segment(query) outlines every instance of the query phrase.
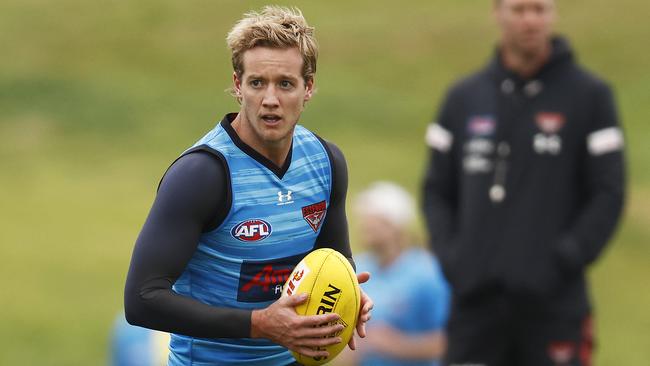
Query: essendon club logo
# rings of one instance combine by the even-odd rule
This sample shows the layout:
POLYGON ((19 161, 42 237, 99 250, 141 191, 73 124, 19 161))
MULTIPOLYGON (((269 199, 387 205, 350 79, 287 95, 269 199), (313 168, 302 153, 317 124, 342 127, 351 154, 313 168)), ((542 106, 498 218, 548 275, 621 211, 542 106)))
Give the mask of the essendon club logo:
POLYGON ((571 360, 573 359, 576 354, 576 347, 573 342, 563 341, 556 342, 551 342, 548 346, 547 352, 549 357, 555 364, 560 365, 568 365, 571 360))
POLYGON ((279 298, 282 292, 283 284, 286 282, 297 263, 306 255, 304 254, 267 261, 249 261, 245 260, 242 262, 239 279, 237 301, 250 303, 271 301, 279 298))
POLYGON ((535 118, 538 128, 543 132, 547 134, 554 134, 562 128, 565 123, 565 119, 564 115, 560 113, 550 112, 541 112, 536 114, 535 118))
POLYGON ((231 235, 235 238, 241 241, 249 242, 260 241, 266 238, 271 235, 272 229, 271 225, 267 222, 263 220, 259 219, 250 219, 242 222, 233 227, 231 231, 231 235))
POLYGON ((303 217, 314 231, 317 232, 321 225, 325 216, 326 212, 326 201, 323 201, 310 205, 302 207, 302 211, 303 217))

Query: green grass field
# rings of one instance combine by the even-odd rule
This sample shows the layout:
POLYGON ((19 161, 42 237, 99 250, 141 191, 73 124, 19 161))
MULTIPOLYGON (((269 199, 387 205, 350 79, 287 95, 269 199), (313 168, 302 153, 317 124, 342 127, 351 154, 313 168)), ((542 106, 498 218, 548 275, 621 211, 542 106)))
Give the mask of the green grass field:
MULTIPOLYGON (((123 285, 133 243, 155 194, 158 180, 170 162, 226 113, 238 107, 224 91, 231 81, 229 59, 223 38, 234 21, 246 10, 260 8, 261 1, 136 1, 88 2, 76 0, 5 0, 0 3, 0 179, 0 277, 5 279, 0 294, 0 365, 100 365, 106 363, 109 328, 115 315, 121 309, 123 285)), ((492 52, 496 31, 490 16, 490 2, 457 0, 394 2, 366 1, 280 2, 299 6, 317 30, 321 48, 316 94, 303 116, 303 123, 340 146, 349 160, 351 195, 376 179, 396 180, 417 194, 426 158, 423 133, 446 87, 457 77, 483 64, 492 52)), ((650 247, 650 134, 648 101, 650 97, 649 3, 642 0, 559 1, 559 30, 569 35, 583 63, 609 80, 615 88, 628 139, 629 189, 625 220, 611 246, 590 272, 596 306, 599 365, 646 365, 650 356, 650 247)))

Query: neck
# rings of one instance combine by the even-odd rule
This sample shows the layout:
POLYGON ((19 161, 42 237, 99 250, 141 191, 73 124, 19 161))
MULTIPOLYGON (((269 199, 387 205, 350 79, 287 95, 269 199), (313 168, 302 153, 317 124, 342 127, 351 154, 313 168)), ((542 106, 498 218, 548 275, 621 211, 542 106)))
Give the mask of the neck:
POLYGON ((400 255, 402 251, 402 246, 400 242, 400 245, 390 245, 386 247, 381 251, 376 253, 379 263, 380 267, 385 268, 391 265, 400 255))
POLYGON ((283 167, 291 147, 291 138, 277 141, 265 141, 259 138, 257 134, 252 129, 249 123, 242 122, 242 118, 246 118, 241 111, 233 121, 232 120, 231 126, 235 131, 242 142, 246 144, 279 167, 283 167))
POLYGON ((501 47, 501 51, 500 52, 503 64, 509 70, 515 73, 521 77, 527 79, 535 75, 549 59, 552 48, 549 40, 543 47, 533 51, 523 51, 514 47, 505 45, 501 47))
POLYGON ((287 144, 280 144, 269 146, 268 144, 262 145, 260 148, 254 147, 261 154, 272 162, 278 167, 282 167, 284 164, 288 155, 291 145, 291 140, 287 144))

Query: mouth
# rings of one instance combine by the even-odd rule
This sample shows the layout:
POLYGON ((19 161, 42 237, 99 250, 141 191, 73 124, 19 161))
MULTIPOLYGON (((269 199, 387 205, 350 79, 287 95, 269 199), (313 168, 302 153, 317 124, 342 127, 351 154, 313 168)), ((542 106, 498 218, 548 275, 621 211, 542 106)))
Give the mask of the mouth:
POLYGON ((263 114, 262 116, 261 114, 261 118, 266 124, 270 125, 274 125, 277 124, 281 121, 282 117, 276 114, 263 114))

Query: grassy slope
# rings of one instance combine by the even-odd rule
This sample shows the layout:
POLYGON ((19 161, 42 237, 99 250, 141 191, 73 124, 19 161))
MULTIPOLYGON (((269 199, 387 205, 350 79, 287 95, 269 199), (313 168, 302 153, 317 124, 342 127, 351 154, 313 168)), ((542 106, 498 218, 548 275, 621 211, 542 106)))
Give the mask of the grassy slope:
MULTIPOLYGON (((106 357, 108 328, 122 301, 121 292, 132 244, 151 202, 159 176, 173 158, 225 112, 236 108, 223 91, 229 84, 229 66, 223 36, 233 21, 245 10, 258 7, 263 2, 195 1, 84 2, 80 1, 6 0, 0 4, 0 137, 0 253, 3 259, 0 274, 5 279, 0 304, 1 364, 68 365, 102 363, 106 357)), ((416 193, 426 157, 421 135, 448 83, 483 63, 491 52, 495 31, 488 17, 489 3, 449 1, 396 2, 359 1, 295 2, 317 27, 321 48, 317 96, 310 104, 303 118, 311 128, 339 144, 349 159, 352 194, 375 179, 394 179, 416 193)), ((644 280, 650 275, 649 262, 650 176, 645 168, 650 163, 648 113, 645 103, 650 96, 649 51, 642 46, 650 35, 644 16, 650 9, 646 2, 626 0, 615 3, 599 0, 588 3, 562 2, 559 28, 569 34, 583 61, 614 84, 628 133, 631 189, 626 220, 614 244, 592 271, 601 349, 597 356, 601 365, 644 364, 648 357, 650 292, 644 280)))

